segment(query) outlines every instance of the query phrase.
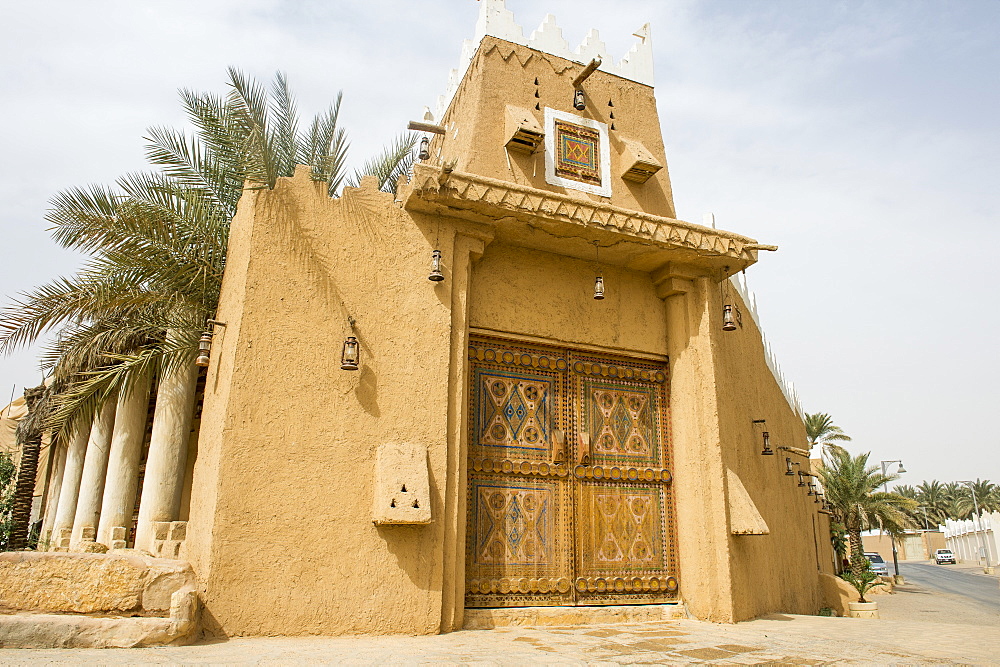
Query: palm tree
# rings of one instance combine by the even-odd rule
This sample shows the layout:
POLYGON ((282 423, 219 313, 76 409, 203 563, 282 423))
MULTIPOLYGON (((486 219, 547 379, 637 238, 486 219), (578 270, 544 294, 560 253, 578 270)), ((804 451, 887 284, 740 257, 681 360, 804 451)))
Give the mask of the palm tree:
POLYGON ((833 447, 828 449, 819 472, 826 494, 826 498, 841 515, 848 535, 851 557, 851 571, 856 578, 861 578, 866 568, 861 537, 861 532, 866 529, 879 528, 891 534, 898 534, 908 522, 906 512, 916 507, 917 503, 896 493, 877 491, 880 487, 899 478, 897 474, 883 474, 878 466, 868 466, 869 453, 853 456, 841 447, 833 447))
POLYGON ((840 427, 833 424, 831 416, 827 413, 819 413, 811 414, 805 413, 805 422, 807 437, 810 449, 817 445, 822 445, 828 448, 838 447, 837 442, 846 441, 851 441, 851 437, 845 434, 840 427))
POLYGON ((965 492, 956 499, 955 506, 961 518, 969 518, 974 516, 977 504, 980 512, 991 512, 1000 510, 1000 500, 998 496, 1000 489, 997 485, 987 480, 978 479, 972 483, 971 492, 968 485, 964 485, 965 492), (976 496, 973 500, 973 491, 976 496))
POLYGON ((948 516, 948 499, 945 485, 935 479, 929 482, 925 481, 918 485, 916 489, 916 497, 928 521, 933 522, 935 526, 942 524, 948 516))
POLYGON ((112 187, 94 186, 69 190, 57 195, 46 218, 54 227, 53 237, 60 245, 91 254, 83 268, 74 276, 59 279, 25 294, 0 313, 0 353, 34 341, 49 330, 60 332, 43 357, 43 366, 56 374, 49 425, 57 434, 67 432, 79 420, 95 413, 101 404, 152 370, 164 371, 190 362, 207 318, 214 316, 225 265, 229 226, 244 188, 273 188, 280 177, 292 175, 297 164, 310 165, 313 179, 324 183, 333 197, 345 182, 358 182, 363 175, 375 174, 382 189, 391 191, 398 176, 410 167, 415 135, 402 135, 351 177, 344 171, 348 145, 345 131, 337 125, 342 96, 301 131, 294 99, 282 74, 276 75, 269 93, 257 83, 231 67, 227 96, 181 90, 180 96, 187 116, 195 129, 193 136, 168 128, 150 129, 146 154, 157 172, 126 175, 112 187))

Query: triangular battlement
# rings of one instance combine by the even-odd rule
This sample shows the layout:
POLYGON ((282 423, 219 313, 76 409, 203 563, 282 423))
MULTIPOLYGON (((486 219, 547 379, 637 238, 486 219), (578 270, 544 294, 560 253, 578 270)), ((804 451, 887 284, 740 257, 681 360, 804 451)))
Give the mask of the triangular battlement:
POLYGON ((577 48, 571 49, 553 15, 547 14, 537 29, 526 39, 523 27, 516 22, 513 12, 507 9, 504 0, 480 0, 481 4, 473 40, 464 40, 459 67, 450 71, 447 90, 437 101, 434 117, 439 119, 443 116, 484 37, 491 36, 562 58, 584 64, 598 57, 601 61, 600 70, 647 86, 653 86, 653 59, 649 23, 644 24, 633 35, 640 38, 618 62, 612 57, 596 29, 591 29, 577 48))

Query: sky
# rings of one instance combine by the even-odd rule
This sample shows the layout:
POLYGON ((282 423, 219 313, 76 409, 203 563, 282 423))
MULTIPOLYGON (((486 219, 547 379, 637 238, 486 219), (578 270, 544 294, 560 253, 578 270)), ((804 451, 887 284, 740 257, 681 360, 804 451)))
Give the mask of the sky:
MULTIPOLYGON (((527 35, 551 12, 572 46, 596 27, 612 52, 624 56, 641 24, 651 22, 657 97, 678 217, 698 223, 711 211, 720 227, 780 246, 747 271, 748 284, 756 292, 761 323, 786 376, 796 384, 806 412, 827 412, 853 439, 852 452, 871 452, 871 461, 901 459, 908 470, 899 483, 984 478, 1000 481, 1000 436, 993 425, 1000 410, 997 286, 1000 132, 1000 3, 993 1, 614 0, 507 0, 527 35)), ((0 296, 6 306, 18 293, 77 270, 81 257, 58 248, 49 238, 44 217, 50 198, 66 188, 113 182, 119 175, 144 169, 143 139, 149 126, 183 126, 178 88, 224 92, 227 66, 235 66, 263 80, 285 71, 305 117, 322 110, 343 90, 342 120, 352 140, 352 162, 358 165, 436 101, 459 58, 462 40, 472 36, 479 5, 475 0, 225 0, 4 2, 0 38, 0 296)), ((0 403, 41 379, 34 348, 0 359, 0 403)))

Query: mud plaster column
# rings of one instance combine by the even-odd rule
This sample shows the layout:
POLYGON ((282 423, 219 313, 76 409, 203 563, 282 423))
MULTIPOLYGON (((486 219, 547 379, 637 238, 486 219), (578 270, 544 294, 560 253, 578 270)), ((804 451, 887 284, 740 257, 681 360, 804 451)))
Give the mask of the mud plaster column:
POLYGON ((89 422, 74 429, 67 444, 63 467, 62 482, 59 488, 56 509, 51 525, 50 542, 50 550, 61 550, 69 547, 69 540, 73 525, 83 470, 86 451, 91 429, 89 422))
POLYGON ((729 529, 726 478, 720 436, 712 326, 722 326, 712 315, 715 311, 713 295, 717 289, 711 280, 683 267, 670 265, 652 275, 659 295, 665 301, 670 371, 670 416, 675 466, 673 483, 677 507, 681 594, 690 611, 701 620, 731 622, 733 618, 732 580, 729 564, 729 529))
POLYGON ((124 548, 127 537, 127 528, 131 522, 138 482, 138 475, 147 418, 151 378, 148 374, 136 382, 130 391, 123 391, 118 400, 97 536, 97 541, 111 548, 124 548))
POLYGON ((79 493, 73 523, 70 547, 73 551, 81 548, 81 542, 95 542, 101 508, 111 440, 115 421, 116 401, 108 400, 100 410, 91 428, 84 461, 79 493))
POLYGON ((444 518, 445 524, 441 632, 461 630, 464 624, 466 503, 467 475, 467 386, 469 298, 473 264, 478 260, 493 237, 492 228, 467 222, 456 228, 452 255, 454 259, 451 276, 451 330, 447 430, 448 444, 447 477, 444 499, 444 518))
POLYGON ((182 366, 166 370, 159 383, 150 444, 147 459, 138 516, 135 544, 136 548, 152 552, 155 539, 155 523, 177 521, 186 470, 188 444, 193 415, 198 374, 198 368, 192 360, 182 366))
POLYGON ((54 454, 47 492, 47 499, 44 511, 41 533, 42 539, 47 542, 51 542, 53 522, 56 514, 65 467, 67 451, 67 445, 63 442, 53 442, 50 446, 54 448, 54 454))

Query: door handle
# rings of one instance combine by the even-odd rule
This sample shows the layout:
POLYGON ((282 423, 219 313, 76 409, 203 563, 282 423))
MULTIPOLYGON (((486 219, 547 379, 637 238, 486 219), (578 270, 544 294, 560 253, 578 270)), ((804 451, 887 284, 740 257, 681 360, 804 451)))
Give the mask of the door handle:
POLYGON ((580 443, 578 465, 590 465, 591 461, 591 441, 590 434, 586 433, 581 433, 579 437, 580 443))
POLYGON ((566 443, 565 432, 560 429, 553 429, 552 433, 553 451, 553 464, 560 464, 566 462, 566 443))

